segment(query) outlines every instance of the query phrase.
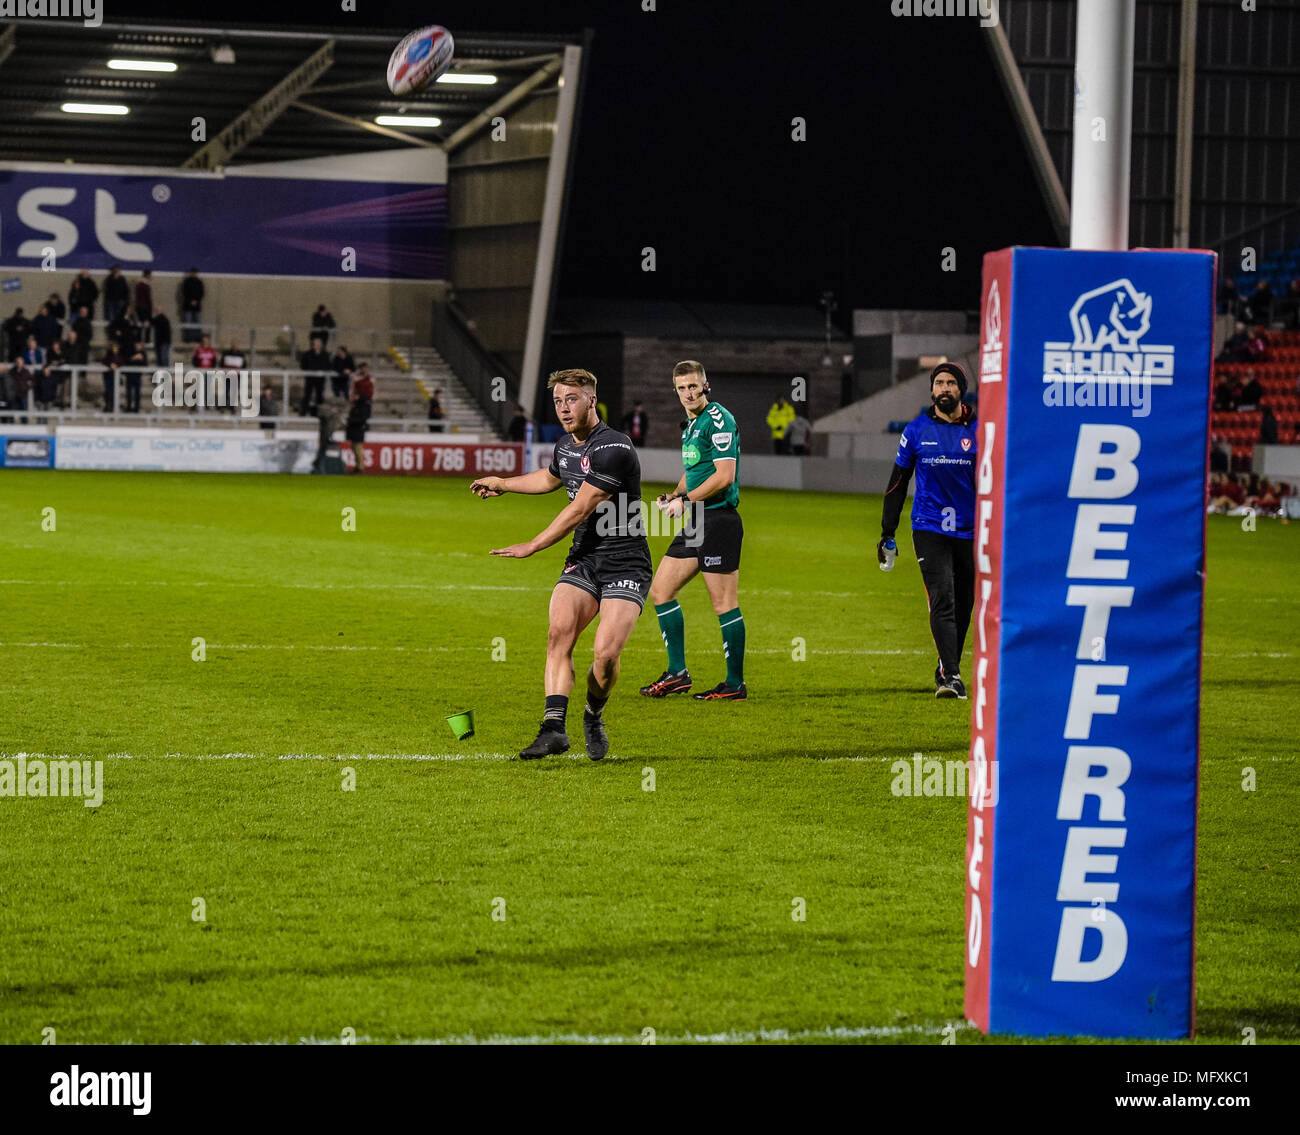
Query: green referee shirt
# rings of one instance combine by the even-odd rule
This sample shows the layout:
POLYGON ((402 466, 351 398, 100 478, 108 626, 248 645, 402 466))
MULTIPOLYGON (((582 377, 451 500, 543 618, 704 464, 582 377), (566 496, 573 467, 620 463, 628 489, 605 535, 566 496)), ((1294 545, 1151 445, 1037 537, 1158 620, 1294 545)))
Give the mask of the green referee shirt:
POLYGON ((735 420, 729 412, 718 403, 709 402, 695 419, 689 422, 682 436, 682 452, 687 492, 698 488, 716 472, 715 460, 728 458, 737 460, 737 478, 725 491, 711 498, 705 508, 737 507, 739 499, 738 476, 738 465, 740 442, 735 420))

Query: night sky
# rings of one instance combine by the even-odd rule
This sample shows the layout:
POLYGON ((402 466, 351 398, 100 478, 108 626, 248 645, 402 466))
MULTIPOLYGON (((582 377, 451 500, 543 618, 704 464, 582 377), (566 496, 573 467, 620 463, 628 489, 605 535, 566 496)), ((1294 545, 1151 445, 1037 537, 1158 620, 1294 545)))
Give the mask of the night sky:
MULTIPOLYGON (((359 15, 332 17, 330 3, 288 1, 268 9, 277 24, 301 18, 304 26, 407 30, 436 21, 456 31, 595 32, 581 121, 560 286, 561 295, 815 305, 823 288, 838 293, 842 313, 857 307, 976 308, 981 254, 1011 244, 1057 243, 976 18, 894 18, 887 0, 809 4, 748 0, 656 0, 656 12, 643 12, 641 0, 557 0, 499 3, 436 0, 431 4, 358 2, 359 15), (957 272, 940 271, 943 246, 957 249, 957 272), (641 271, 641 248, 656 248, 657 272, 641 271), (791 140, 793 117, 806 119, 807 142, 791 140)), ((260 22, 268 10, 226 3, 208 18, 239 24, 260 22)), ((175 4, 114 4, 112 16, 178 17, 175 4)))

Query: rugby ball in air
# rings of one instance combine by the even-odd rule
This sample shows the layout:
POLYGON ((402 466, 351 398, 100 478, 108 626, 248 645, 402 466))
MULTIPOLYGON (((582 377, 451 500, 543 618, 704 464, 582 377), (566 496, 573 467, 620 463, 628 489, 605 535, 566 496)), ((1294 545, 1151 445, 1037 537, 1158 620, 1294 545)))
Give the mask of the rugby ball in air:
POLYGON ((451 33, 441 26, 433 25, 414 31, 400 41, 391 54, 387 69, 387 85, 395 95, 413 94, 424 89, 446 71, 453 59, 454 42, 451 33))

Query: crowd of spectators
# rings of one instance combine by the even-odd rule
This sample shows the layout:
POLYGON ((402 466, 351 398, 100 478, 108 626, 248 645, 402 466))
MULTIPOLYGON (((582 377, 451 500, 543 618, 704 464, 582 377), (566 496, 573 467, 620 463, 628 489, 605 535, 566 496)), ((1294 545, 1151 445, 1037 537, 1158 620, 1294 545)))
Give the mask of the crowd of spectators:
POLYGON ((1208 512, 1213 513, 1240 514, 1249 509, 1257 515, 1283 517, 1285 498, 1295 495, 1295 489, 1287 482, 1271 482, 1256 473, 1230 473, 1220 469, 1210 473, 1208 489, 1208 512))
POLYGON ((1252 289, 1242 295, 1232 277, 1225 277, 1221 285, 1218 300, 1219 314, 1228 314, 1248 325, 1261 325, 1266 328, 1276 320, 1286 329, 1300 329, 1300 278, 1292 279, 1281 296, 1275 294, 1269 281, 1261 278, 1252 289))
MULTIPOLYGON (((172 365, 173 325, 163 306, 155 302, 151 269, 144 269, 132 285, 118 265, 114 265, 99 283, 83 268, 72 281, 65 300, 53 292, 32 317, 20 306, 0 326, 0 409, 27 408, 30 391, 36 410, 67 409, 72 366, 103 365, 104 406, 128 413, 139 412, 143 373, 130 368, 168 368, 172 365), (97 315, 102 315, 106 341, 104 351, 91 357, 97 315)), ((340 344, 331 356, 325 348, 337 325, 326 304, 320 304, 311 317, 311 348, 300 356, 301 369, 323 372, 307 377, 299 414, 315 414, 323 396, 325 378, 330 376, 332 395, 349 400, 358 367, 347 347, 340 344)), ((198 369, 242 370, 248 366, 247 355, 237 342, 219 350, 201 328, 206 286, 194 267, 180 280, 179 307, 182 343, 194 345, 185 362, 198 369)), ((224 402, 232 412, 236 409, 235 389, 228 389, 222 399, 214 389, 209 404, 224 402)), ((265 396, 259 412, 267 413, 265 396)))

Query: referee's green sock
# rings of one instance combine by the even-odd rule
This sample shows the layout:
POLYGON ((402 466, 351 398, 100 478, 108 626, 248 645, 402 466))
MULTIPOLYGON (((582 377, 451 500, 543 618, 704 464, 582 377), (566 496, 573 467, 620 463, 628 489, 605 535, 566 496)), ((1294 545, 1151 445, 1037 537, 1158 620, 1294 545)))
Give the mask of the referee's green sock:
POLYGON ((654 605, 662 637, 668 652, 668 670, 674 673, 679 673, 686 669, 684 642, 684 618, 678 601, 672 600, 667 603, 654 605))
POLYGON ((736 689, 743 684, 743 669, 745 645, 745 627, 741 611, 739 607, 718 616, 723 640, 724 655, 727 663, 726 683, 736 689))

